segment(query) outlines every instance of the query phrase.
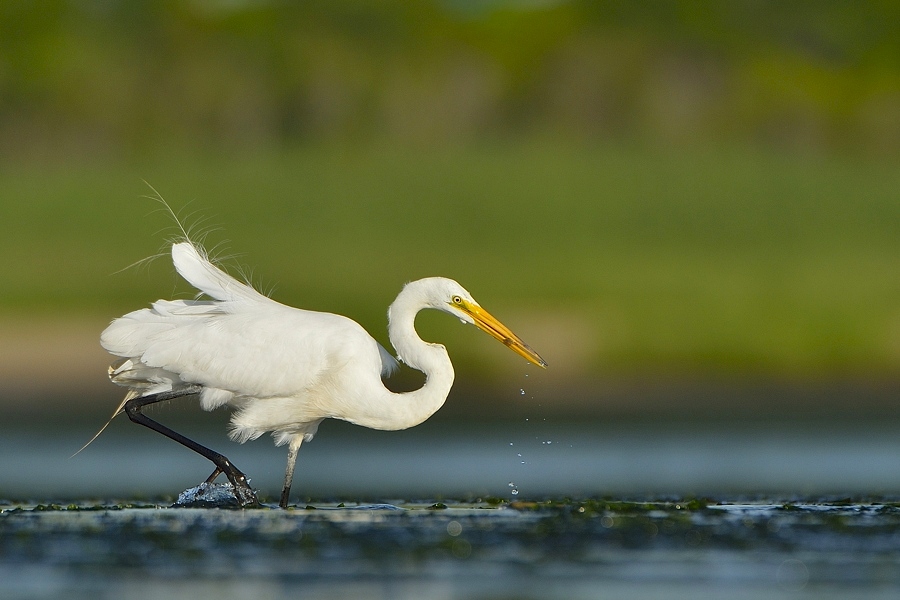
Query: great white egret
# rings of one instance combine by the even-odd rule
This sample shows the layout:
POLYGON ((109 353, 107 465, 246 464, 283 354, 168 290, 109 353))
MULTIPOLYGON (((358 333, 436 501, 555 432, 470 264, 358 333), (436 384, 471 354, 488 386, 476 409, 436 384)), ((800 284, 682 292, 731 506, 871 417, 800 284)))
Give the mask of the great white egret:
POLYGON ((141 409, 150 404, 187 395, 198 395, 202 409, 209 410, 226 405, 233 408, 230 437, 241 443, 271 431, 277 445, 288 444, 288 459, 279 506, 287 506, 297 454, 302 442, 311 440, 324 419, 333 418, 380 430, 400 430, 423 423, 443 405, 454 381, 454 371, 444 345, 424 342, 414 329, 415 314, 426 308, 441 310, 483 330, 532 363, 546 368, 544 360, 505 326, 483 309, 462 286, 450 279, 433 277, 407 283, 388 310, 388 333, 398 359, 427 376, 421 389, 403 393, 392 393, 381 380, 396 369, 399 363, 356 322, 340 315, 303 310, 283 305, 229 276, 211 262, 203 249, 186 240, 172 245, 171 254, 177 273, 212 300, 163 300, 114 320, 101 334, 101 346, 120 359, 108 369, 112 382, 129 389, 113 416, 125 412, 132 421, 148 427, 192 449, 215 464, 207 484, 223 473, 233 485, 235 496, 242 507, 259 503, 246 478, 226 457, 191 440, 144 415, 141 409))

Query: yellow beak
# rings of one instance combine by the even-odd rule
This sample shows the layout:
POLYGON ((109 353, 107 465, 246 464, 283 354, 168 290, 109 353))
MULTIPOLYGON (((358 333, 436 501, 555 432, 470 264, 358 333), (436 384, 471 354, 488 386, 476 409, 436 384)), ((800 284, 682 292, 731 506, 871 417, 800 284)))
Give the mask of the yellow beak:
POLYGON ((530 362, 543 368, 547 368, 547 363, 532 349, 526 344, 507 327, 480 306, 470 303, 463 298, 453 304, 472 318, 475 325, 480 329, 493 337, 530 362))

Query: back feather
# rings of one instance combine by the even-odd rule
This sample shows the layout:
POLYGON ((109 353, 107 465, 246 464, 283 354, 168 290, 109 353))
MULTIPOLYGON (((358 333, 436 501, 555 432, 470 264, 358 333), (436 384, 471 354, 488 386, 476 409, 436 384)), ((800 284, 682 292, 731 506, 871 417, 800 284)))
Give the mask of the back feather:
MULTIPOLYGON (((186 280, 195 287, 216 300, 234 302, 268 300, 270 299, 250 286, 242 283, 227 274, 211 263, 203 249, 195 246, 190 240, 173 244, 172 249, 173 262, 178 273, 186 280)), ((154 306, 155 313, 162 314, 168 312, 172 314, 209 313, 216 310, 215 306, 200 302, 168 301, 158 301, 154 306)), ((399 368, 399 362, 378 343, 378 348, 382 363, 382 377, 391 377, 399 368)))
POLYGON ((247 301, 257 301, 268 298, 249 286, 240 282, 228 275, 211 263, 205 253, 189 241, 172 244, 172 258, 176 269, 181 276, 195 287, 216 300, 236 302, 247 301))
POLYGON ((391 355, 379 342, 377 345, 382 363, 382 367, 381 374, 383 378, 389 378, 399 370, 399 361, 391 355))

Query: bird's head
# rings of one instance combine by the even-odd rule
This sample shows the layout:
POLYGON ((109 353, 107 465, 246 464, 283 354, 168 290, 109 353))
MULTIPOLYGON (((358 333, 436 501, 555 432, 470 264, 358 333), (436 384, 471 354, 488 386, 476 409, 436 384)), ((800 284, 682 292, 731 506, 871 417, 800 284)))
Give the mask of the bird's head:
POLYGON ((468 291, 455 281, 447 278, 431 278, 423 281, 428 281, 431 288, 428 301, 429 307, 446 312, 458 318, 465 323, 472 324, 493 337, 530 362, 545 369, 547 364, 540 356, 507 327, 480 306, 468 291))

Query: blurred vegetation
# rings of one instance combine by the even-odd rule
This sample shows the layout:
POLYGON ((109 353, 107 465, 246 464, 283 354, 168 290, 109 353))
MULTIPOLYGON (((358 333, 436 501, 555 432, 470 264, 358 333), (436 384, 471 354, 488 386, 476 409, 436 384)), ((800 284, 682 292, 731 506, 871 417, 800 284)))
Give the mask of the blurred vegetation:
MULTIPOLYGON (((252 265, 251 280, 283 302, 352 315, 384 342, 385 310, 405 280, 437 274, 455 277, 544 354, 558 374, 600 369, 628 372, 647 369, 823 375, 894 373, 900 361, 900 270, 896 269, 900 248, 900 172, 893 165, 820 158, 788 158, 742 149, 682 153, 561 146, 547 143, 425 153, 391 147, 319 148, 245 158, 165 159, 139 168, 23 169, 0 171, 0 186, 12 201, 1 204, 0 310, 33 313, 102 313, 107 319, 166 295, 190 296, 186 287, 176 285, 168 258, 116 274, 130 263, 155 253, 175 230, 169 217, 140 195, 151 193, 138 179, 146 176, 191 222, 208 217, 209 245, 228 239, 228 250, 244 254, 230 264, 252 265)), ((423 318, 426 334, 447 342, 460 361, 502 362, 508 354, 447 318, 423 318)))
MULTIPOLYGON (((209 216, 210 244, 226 239, 260 286, 285 303, 349 314, 384 341, 384 311, 405 280, 438 273, 455 278, 541 352, 559 376, 605 373, 745 373, 770 375, 895 377, 900 363, 900 20, 900 8, 893 2, 521 2, 507 1, 380 2, 150 1, 128 3, 8 0, 0 3, 0 297, 0 315, 39 317, 54 314, 110 318, 162 296, 191 294, 174 280, 168 260, 112 275, 129 264, 158 251, 172 224, 145 196, 148 181, 191 222, 209 216)), ((443 319, 419 318, 426 336, 447 341, 456 361, 487 373, 506 357, 490 342, 443 319)))
POLYGON ((317 139, 356 139, 375 136, 430 145, 544 131, 591 139, 639 138, 668 143, 750 140, 792 147, 852 148, 878 154, 900 151, 900 6, 888 0, 850 3, 833 0, 809 2, 678 0, 651 2, 600 1, 458 0, 384 2, 360 0, 291 2, 253 0, 78 2, 67 0, 5 0, 0 7, 0 148, 4 156, 48 155, 165 151, 176 145, 239 149, 317 139))

